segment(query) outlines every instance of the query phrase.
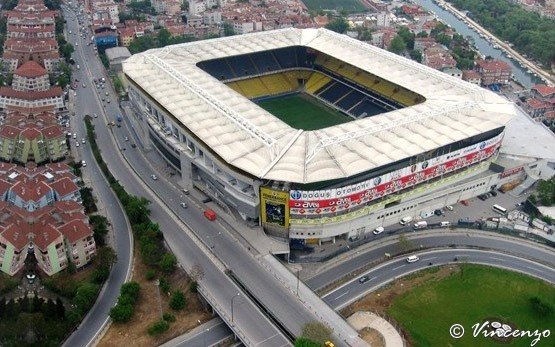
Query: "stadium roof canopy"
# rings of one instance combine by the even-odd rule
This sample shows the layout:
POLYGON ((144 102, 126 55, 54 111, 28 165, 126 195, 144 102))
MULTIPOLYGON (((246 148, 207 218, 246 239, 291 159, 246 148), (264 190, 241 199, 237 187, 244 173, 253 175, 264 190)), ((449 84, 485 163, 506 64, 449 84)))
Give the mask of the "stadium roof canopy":
POLYGON ((496 94, 386 51, 325 29, 294 29, 290 28, 174 45, 134 55, 123 63, 123 71, 128 76, 227 163, 262 179, 301 183, 308 183, 348 177, 464 139, 505 125, 515 114, 514 104, 496 94), (195 65, 202 61, 298 45, 315 49, 422 95, 426 100, 420 104, 318 130, 308 131, 294 129, 195 65))

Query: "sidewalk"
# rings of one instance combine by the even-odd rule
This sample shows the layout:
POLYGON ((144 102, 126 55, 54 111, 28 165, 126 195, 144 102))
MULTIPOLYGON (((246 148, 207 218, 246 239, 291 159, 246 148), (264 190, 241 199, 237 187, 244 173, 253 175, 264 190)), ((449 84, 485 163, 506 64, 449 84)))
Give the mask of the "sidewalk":
POLYGON ((371 328, 379 332, 382 336, 384 340, 384 345, 388 347, 391 346, 404 346, 404 342, 402 337, 391 323, 383 318, 371 312, 365 312, 359 311, 347 318, 347 322, 358 331, 359 331, 366 327, 371 328))

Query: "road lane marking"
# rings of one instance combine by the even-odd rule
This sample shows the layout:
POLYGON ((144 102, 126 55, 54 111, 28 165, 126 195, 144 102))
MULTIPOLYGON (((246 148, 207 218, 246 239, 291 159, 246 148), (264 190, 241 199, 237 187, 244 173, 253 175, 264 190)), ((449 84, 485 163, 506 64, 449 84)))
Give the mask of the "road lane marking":
POLYGON ((392 271, 396 270, 405 266, 407 264, 402 264, 404 265, 401 265, 392 269, 392 271))
POLYGON ((336 297, 334 300, 337 300, 346 295, 350 292, 348 291, 336 297))

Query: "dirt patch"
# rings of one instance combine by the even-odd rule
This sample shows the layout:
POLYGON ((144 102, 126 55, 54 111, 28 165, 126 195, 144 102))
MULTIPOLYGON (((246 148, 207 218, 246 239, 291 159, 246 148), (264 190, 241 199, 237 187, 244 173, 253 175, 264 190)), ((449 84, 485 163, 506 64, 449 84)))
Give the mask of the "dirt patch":
POLYGON ((447 265, 449 266, 436 267, 421 271, 394 281, 382 288, 353 303, 342 310, 341 313, 344 317, 348 317, 354 313, 360 311, 368 311, 377 313, 383 316, 386 314, 386 310, 390 307, 394 298, 412 290, 412 289, 425 282, 432 281, 436 281, 449 276, 460 271, 460 268, 456 265, 447 265))
POLYGON ((370 346, 375 347, 385 347, 385 342, 382 336, 377 330, 367 327, 359 331, 360 337, 370 345, 370 346))
POLYGON ((157 346, 169 340, 186 332, 199 325, 198 320, 203 323, 212 318, 211 314, 205 308, 196 294, 189 291, 190 280, 185 272, 179 269, 172 275, 167 278, 173 290, 181 290, 186 293, 187 307, 181 311, 173 311, 168 307, 169 297, 167 293, 158 293, 157 280, 149 281, 145 278, 147 268, 142 262, 138 253, 138 247, 135 247, 133 280, 138 282, 141 287, 140 296, 133 318, 129 323, 121 324, 113 323, 98 345, 100 347, 116 347, 128 345, 131 340, 134 346, 141 347, 157 346), (155 337, 148 336, 147 329, 152 323, 160 319, 160 311, 172 313, 176 317, 176 321, 170 324, 170 329, 163 334, 155 337))

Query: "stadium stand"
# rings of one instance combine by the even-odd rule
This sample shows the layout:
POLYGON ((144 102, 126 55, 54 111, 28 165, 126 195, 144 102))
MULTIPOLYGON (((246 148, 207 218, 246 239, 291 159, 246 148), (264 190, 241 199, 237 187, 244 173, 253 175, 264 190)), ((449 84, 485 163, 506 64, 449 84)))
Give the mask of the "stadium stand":
POLYGON ((262 72, 276 71, 280 69, 280 67, 277 61, 270 51, 264 51, 262 52, 258 52, 250 55, 254 64, 262 74, 262 72))
POLYGON ((227 64, 222 64, 222 62, 219 58, 215 60, 205 61, 198 64, 197 66, 206 71, 209 71, 212 76, 220 80, 226 80, 234 78, 235 76, 233 72, 227 64))
POLYGON ((331 81, 331 80, 332 79, 327 76, 320 73, 313 73, 308 80, 305 85, 305 88, 307 92, 311 94, 315 94, 317 90, 321 89, 322 87, 331 81))

